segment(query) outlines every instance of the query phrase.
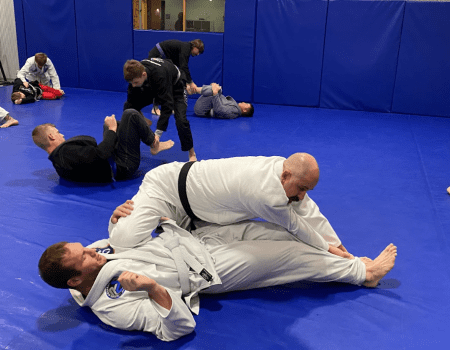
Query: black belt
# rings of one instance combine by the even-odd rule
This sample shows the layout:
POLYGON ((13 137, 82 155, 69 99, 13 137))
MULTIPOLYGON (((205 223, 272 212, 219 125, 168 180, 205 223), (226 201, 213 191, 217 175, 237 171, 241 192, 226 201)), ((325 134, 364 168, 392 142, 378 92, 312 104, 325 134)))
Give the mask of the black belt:
POLYGON ((194 220, 200 220, 193 212, 190 206, 187 196, 186 189, 186 185, 187 175, 191 167, 195 162, 196 161, 192 161, 184 164, 180 172, 178 180, 178 190, 181 203, 186 213, 191 219, 192 220, 191 225, 191 229, 195 231, 195 227, 193 223, 194 220))

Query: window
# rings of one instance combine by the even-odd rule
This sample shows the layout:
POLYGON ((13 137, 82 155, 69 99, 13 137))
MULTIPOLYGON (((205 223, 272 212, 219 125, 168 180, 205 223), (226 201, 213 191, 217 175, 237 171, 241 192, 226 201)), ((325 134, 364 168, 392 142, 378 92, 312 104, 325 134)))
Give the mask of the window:
POLYGON ((210 32, 224 32, 224 24, 225 0, 133 0, 133 25, 134 29, 162 30, 175 31, 210 32))

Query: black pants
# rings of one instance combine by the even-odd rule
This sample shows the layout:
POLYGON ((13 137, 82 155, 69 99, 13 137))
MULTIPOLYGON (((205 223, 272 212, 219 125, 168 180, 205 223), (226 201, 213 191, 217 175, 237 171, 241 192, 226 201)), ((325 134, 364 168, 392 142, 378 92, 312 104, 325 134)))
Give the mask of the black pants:
POLYGON ((118 180, 129 178, 134 174, 139 167, 140 163, 140 144, 141 140, 145 145, 151 146, 155 138, 154 134, 145 121, 142 115, 137 111, 133 109, 127 109, 123 112, 121 120, 118 123, 117 133, 118 141, 115 150, 114 159, 116 166, 116 171, 115 178, 118 180))
MULTIPOLYGON (((173 86, 174 112, 176 126, 181 145, 182 151, 189 151, 193 146, 193 139, 191 131, 189 122, 186 115, 187 109, 187 98, 184 87, 180 81, 177 84, 173 86)), ((157 129, 164 131, 166 131, 169 123, 169 118, 160 117, 157 124, 157 129)))
MULTIPOLYGON (((187 105, 187 97, 182 83, 179 80, 173 87, 172 93, 173 93, 174 104, 175 120, 182 151, 189 151, 193 146, 193 140, 189 122, 186 117, 187 105)), ((157 129, 164 131, 166 131, 169 123, 170 114, 166 117, 161 115, 157 123, 157 129)), ((145 96, 142 96, 141 107, 147 106, 154 101, 149 100, 145 100, 145 96)), ((124 109, 131 108, 132 106, 127 100, 124 105, 124 109)))

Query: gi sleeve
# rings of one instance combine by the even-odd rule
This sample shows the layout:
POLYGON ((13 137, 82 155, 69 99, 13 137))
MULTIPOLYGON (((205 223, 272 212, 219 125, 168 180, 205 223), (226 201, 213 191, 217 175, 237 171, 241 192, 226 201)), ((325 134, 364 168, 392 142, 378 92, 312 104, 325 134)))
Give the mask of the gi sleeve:
POLYGON ((335 247, 342 245, 341 241, 329 222, 325 216, 320 212, 319 208, 315 202, 306 194, 302 202, 296 202, 290 203, 295 213, 303 218, 307 222, 311 225, 311 227, 323 237, 327 243, 335 247))
POLYGON ((50 65, 49 66, 47 73, 48 73, 54 89, 60 89, 60 82, 59 77, 53 64, 51 60, 48 57, 46 64, 50 65))
MULTIPOLYGON (((126 301, 104 310, 93 310, 102 321, 107 324, 120 329, 132 331, 137 330, 149 332, 153 334, 159 339, 165 341, 172 341, 190 333, 195 329, 196 323, 191 312, 181 298, 169 289, 166 289, 172 300, 172 306, 170 310, 165 309, 149 298, 144 297, 126 301)), ((142 295, 146 292, 128 292, 142 295)))
POLYGON ((220 93, 216 94, 218 95, 213 96, 212 101, 213 109, 215 117, 227 119, 233 119, 237 118, 240 114, 240 108, 234 100, 230 101, 224 96, 220 93))
POLYGON ((310 245, 324 249, 328 252, 329 245, 326 241, 302 215, 295 211, 293 206, 291 205, 277 203, 276 198, 272 198, 272 202, 264 197, 258 198, 254 201, 256 203, 254 207, 256 217, 260 217, 272 223, 277 224, 283 227, 302 241, 310 245))
MULTIPOLYGON (((204 85, 202 86, 201 95, 205 97, 213 96, 213 93, 211 85, 204 85)), ((220 91, 219 93, 221 93, 220 91)))
POLYGON ((21 68, 17 74, 17 78, 19 78, 22 82, 26 82, 26 75, 30 73, 30 69, 33 64, 34 64, 36 58, 32 57, 28 59, 27 60, 23 67, 21 68))
POLYGON ((179 54, 179 69, 184 73, 184 77, 183 77, 186 81, 186 82, 191 84, 192 80, 188 65, 191 52, 190 45, 186 45, 188 46, 183 46, 179 54))

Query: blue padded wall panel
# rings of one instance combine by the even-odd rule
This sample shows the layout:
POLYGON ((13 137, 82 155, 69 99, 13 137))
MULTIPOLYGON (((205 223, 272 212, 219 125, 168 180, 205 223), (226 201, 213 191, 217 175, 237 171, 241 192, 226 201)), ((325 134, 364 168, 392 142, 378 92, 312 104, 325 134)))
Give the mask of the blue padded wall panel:
POLYGON ((389 112, 391 108, 402 23, 405 3, 401 1, 357 1, 337 0, 329 2, 322 79, 320 107, 342 109, 367 110, 389 112))
POLYGON ((258 4, 255 61, 254 96, 254 101, 258 103, 265 103, 307 106, 319 106, 319 100, 324 38, 327 7, 327 1, 317 0, 296 1, 292 0, 260 0, 258 4))
POLYGON ((127 84, 123 77, 123 63, 133 55, 132 1, 114 0, 101 1, 81 0, 75 0, 77 27, 79 60, 80 82, 80 87, 84 88, 115 91, 126 91, 127 84))
MULTIPOLYGON (((193 81, 199 86, 215 82, 222 85, 222 68, 223 46, 223 33, 200 33, 186 32, 164 31, 142 30, 134 30, 134 53, 133 58, 137 60, 141 60, 148 57, 148 53, 158 42, 166 40, 175 39, 183 41, 190 41, 196 39, 200 39, 204 42, 205 48, 204 53, 195 57, 190 57, 189 62, 189 67, 193 81)), ((197 98, 199 95, 192 95, 197 98)))
POLYGON ((256 13, 257 0, 248 0, 244 1, 238 0, 226 0, 225 5, 225 21, 223 63, 223 88, 224 94, 229 95, 240 101, 253 101, 253 82, 254 60, 256 13))
POLYGON ((25 26, 24 20, 23 5, 22 0, 14 0, 14 8, 16 27, 17 42, 18 48, 19 64, 21 68, 24 65, 27 58, 28 58, 26 45, 25 26))
POLYGON ((73 1, 44 0, 23 0, 23 4, 27 53, 30 57, 39 52, 45 52, 54 64, 60 79, 62 88, 67 87, 78 87, 78 68, 74 3, 73 1))
POLYGON ((449 28, 450 18, 450 3, 432 2, 407 2, 404 21, 393 102, 392 112, 445 116, 450 117, 450 32, 449 28))

